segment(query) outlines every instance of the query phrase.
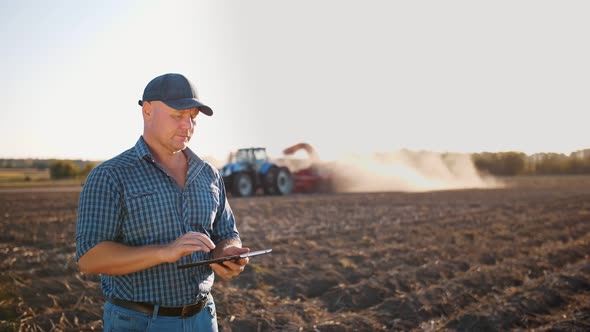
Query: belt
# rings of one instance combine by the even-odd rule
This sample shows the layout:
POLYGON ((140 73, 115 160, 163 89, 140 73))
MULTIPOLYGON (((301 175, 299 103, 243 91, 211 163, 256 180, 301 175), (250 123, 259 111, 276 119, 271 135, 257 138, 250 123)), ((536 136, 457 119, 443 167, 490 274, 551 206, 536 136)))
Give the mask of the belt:
MULTIPOLYGON (((159 307, 157 314, 160 316, 180 317, 183 318, 190 317, 200 312, 205 306, 207 302, 208 297, 207 296, 202 299, 196 303, 180 307, 159 307)), ((144 313, 149 314, 154 314, 155 305, 147 303, 129 301, 120 299, 108 298, 107 297, 107 301, 113 304, 127 309, 144 313)))

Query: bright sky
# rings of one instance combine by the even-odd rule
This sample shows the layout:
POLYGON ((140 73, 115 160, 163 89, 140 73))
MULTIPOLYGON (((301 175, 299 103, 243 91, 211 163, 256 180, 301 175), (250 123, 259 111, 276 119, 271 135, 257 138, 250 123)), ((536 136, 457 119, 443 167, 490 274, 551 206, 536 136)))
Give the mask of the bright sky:
POLYGON ((196 84, 200 99, 214 109, 214 117, 200 116, 190 147, 203 156, 225 157, 231 149, 253 146, 266 146, 271 156, 278 157, 284 147, 303 141, 314 145, 322 157, 333 158, 347 152, 393 151, 400 149, 464 152, 516 150, 526 152, 568 152, 590 147, 590 53, 589 1, 322 1, 308 0, 286 1, 260 0, 238 1, 0 1, 0 99, 0 158, 60 158, 105 160, 132 146, 143 130, 138 102, 148 81, 165 72, 181 72, 196 84))

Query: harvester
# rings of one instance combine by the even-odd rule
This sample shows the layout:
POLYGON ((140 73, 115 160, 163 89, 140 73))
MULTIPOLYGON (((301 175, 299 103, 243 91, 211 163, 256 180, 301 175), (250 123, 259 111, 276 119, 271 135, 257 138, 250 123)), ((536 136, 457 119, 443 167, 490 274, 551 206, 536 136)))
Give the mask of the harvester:
POLYGON ((227 190, 236 196, 245 197, 253 195, 260 189, 267 195, 285 195, 290 194, 293 190, 293 178, 288 168, 280 166, 274 163, 269 161, 265 148, 243 148, 231 153, 227 164, 220 170, 227 190))
POLYGON ((288 156, 292 155, 301 150, 306 151, 308 155, 308 160, 305 167, 298 167, 296 171, 293 171, 294 185, 294 192, 308 193, 321 192, 333 192, 333 184, 332 173, 326 163, 321 163, 319 155, 311 145, 306 143, 298 143, 283 150, 283 153, 288 156))

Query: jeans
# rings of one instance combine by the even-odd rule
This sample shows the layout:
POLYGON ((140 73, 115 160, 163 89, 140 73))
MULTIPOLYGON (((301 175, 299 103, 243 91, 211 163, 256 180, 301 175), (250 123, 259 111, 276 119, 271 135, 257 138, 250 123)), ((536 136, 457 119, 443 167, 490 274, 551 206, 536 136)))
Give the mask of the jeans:
POLYGON ((103 318, 104 328, 105 332, 131 331, 135 332, 144 331, 205 331, 218 332, 215 304, 213 298, 210 293, 206 306, 197 314, 191 317, 183 318, 178 317, 156 316, 131 310, 114 305, 109 302, 105 302, 103 318))

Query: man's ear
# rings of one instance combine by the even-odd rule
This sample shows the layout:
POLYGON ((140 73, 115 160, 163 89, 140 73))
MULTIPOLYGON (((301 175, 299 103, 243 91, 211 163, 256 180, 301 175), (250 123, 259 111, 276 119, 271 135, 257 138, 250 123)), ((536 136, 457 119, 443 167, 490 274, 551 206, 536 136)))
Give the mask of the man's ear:
POLYGON ((153 112, 153 108, 151 103, 146 101, 147 102, 143 102, 142 109, 142 113, 144 118, 146 119, 150 118, 153 112))

